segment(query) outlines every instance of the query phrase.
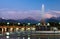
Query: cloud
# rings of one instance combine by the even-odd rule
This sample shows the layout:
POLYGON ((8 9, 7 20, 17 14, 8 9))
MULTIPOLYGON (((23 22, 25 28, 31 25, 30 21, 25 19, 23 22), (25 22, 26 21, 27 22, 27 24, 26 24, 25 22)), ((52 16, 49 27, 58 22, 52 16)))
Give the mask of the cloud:
POLYGON ((45 18, 57 17, 56 15, 48 14, 49 13, 45 14, 45 18))
POLYGON ((53 12, 60 15, 60 11, 51 11, 53 12))
POLYGON ((54 15, 60 15, 60 11, 51 10, 45 13, 50 13, 54 15))
MULTIPOLYGON (((5 9, 7 10, 3 9, 0 9, 0 17, 4 18, 5 19, 22 19, 26 18, 31 17, 37 20, 40 20, 42 16, 42 14, 40 10, 29 10, 25 11, 17 10, 13 10, 5 9)), ((48 11, 44 13, 43 13, 45 18, 48 18, 60 16, 60 11, 55 11, 51 10, 53 11, 48 11)))
POLYGON ((0 17, 7 19, 23 19, 29 17, 35 18, 36 20, 36 18, 39 19, 40 19, 39 16, 40 18, 41 12, 40 10, 30 10, 26 11, 14 10, 10 10, 0 9, 0 17))

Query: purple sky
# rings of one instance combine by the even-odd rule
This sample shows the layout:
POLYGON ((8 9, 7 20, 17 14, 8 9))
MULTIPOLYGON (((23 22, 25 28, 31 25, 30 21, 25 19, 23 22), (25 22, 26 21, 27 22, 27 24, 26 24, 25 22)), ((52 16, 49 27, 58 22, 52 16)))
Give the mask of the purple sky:
POLYGON ((60 0, 0 0, 0 18, 7 19, 22 19, 26 18, 31 17, 37 20, 40 20, 42 15, 41 11, 42 5, 43 4, 45 5, 44 9, 45 7, 44 18, 58 17, 60 16, 60 0))
MULTIPOLYGON (((29 10, 25 11, 27 10, 23 11, 19 10, 14 10, 4 9, 0 9, 0 17, 4 18, 5 19, 22 19, 26 18, 31 17, 37 20, 41 19, 41 14, 42 16, 41 10, 29 10)), ((55 17, 56 17, 60 16, 60 11, 48 10, 50 11, 44 12, 44 18, 50 18, 54 16, 55 17)))

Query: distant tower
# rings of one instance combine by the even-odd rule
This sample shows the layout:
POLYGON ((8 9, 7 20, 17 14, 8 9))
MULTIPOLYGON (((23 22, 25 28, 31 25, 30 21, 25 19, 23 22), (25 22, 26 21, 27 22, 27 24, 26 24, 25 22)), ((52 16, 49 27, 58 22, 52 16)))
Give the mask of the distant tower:
POLYGON ((42 4, 42 11, 41 13, 42 15, 41 23, 44 27, 45 25, 44 14, 45 10, 44 12, 44 4, 42 4))

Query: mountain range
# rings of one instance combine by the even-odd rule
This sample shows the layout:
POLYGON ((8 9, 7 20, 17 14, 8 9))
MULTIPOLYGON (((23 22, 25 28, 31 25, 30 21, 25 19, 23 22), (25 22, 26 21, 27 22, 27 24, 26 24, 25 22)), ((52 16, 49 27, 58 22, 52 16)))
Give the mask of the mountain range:
POLYGON ((60 17, 53 17, 45 19, 46 22, 60 22, 60 17))
MULTIPOLYGON (((28 18, 15 20, 13 19, 8 19, 8 20, 0 18, 0 22, 12 22, 17 23, 15 22, 26 23, 30 23, 35 24, 40 22, 40 21, 33 19, 35 18, 28 17, 28 18)), ((60 22, 60 17, 53 17, 49 18, 47 18, 46 17, 45 22, 60 22)))

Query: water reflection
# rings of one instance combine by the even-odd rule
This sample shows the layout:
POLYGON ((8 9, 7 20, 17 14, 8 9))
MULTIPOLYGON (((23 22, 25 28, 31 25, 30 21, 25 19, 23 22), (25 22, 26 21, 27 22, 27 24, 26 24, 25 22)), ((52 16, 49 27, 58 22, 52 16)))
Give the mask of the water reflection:
POLYGON ((40 39, 40 38, 39 37, 39 39, 40 39))
POLYGON ((30 37, 27 38, 30 39, 30 37))
POLYGON ((16 38, 19 39, 20 39, 20 37, 16 38))
POLYGON ((45 37, 35 36, 2 36, 4 37, 0 37, 0 39, 60 39, 60 37, 47 37, 49 36, 45 37))
POLYGON ((25 37, 22 38, 25 39, 25 37))
POLYGON ((6 36, 7 39, 9 39, 9 36, 6 36))

